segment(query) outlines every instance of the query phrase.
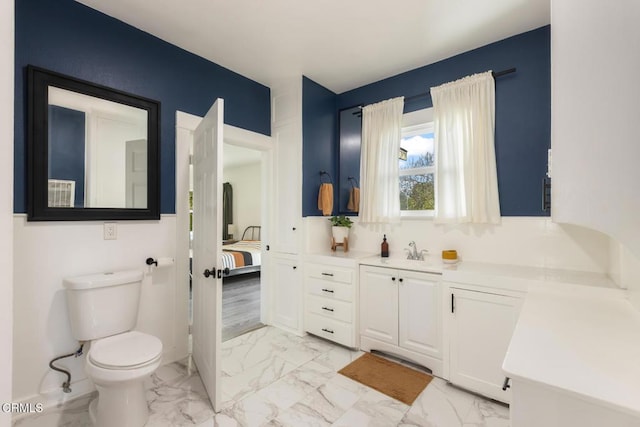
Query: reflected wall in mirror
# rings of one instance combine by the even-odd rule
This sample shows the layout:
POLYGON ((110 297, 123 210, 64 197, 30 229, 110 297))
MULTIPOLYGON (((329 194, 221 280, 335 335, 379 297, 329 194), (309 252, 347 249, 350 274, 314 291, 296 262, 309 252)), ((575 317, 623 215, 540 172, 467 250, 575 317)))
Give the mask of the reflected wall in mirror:
POLYGON ((34 67, 28 67, 29 80, 29 175, 28 220, 159 219, 158 147, 159 103, 157 102, 34 67))
POLYGON ((354 107, 345 109, 339 111, 339 174, 338 197, 338 205, 339 213, 344 214, 354 214, 356 213, 348 208, 349 204, 350 192, 353 186, 359 186, 360 176, 361 132, 362 124, 361 122, 360 107, 354 107))

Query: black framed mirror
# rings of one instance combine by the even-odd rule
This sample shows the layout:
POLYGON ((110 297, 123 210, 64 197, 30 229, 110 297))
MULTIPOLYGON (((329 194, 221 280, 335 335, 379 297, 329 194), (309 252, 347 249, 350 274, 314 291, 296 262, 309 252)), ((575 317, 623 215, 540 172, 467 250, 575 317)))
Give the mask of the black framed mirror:
POLYGON ((73 220, 109 220, 160 219, 159 149, 160 102, 155 101, 29 65, 27 69, 28 95, 28 153, 27 220, 32 221, 73 220))

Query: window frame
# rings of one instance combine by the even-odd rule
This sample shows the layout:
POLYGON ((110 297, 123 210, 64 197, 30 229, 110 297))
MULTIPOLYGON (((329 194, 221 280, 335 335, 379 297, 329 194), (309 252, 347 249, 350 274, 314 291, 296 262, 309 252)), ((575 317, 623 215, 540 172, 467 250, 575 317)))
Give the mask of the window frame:
MULTIPOLYGON (((403 114, 403 119, 401 131, 401 139, 430 132, 434 132, 433 111, 433 107, 423 109, 403 114)), ((435 165, 417 168, 405 169, 399 169, 398 177, 413 175, 433 174, 434 178, 434 186, 435 188, 437 178, 436 169, 435 165)), ((401 210, 400 213, 402 219, 422 219, 435 217, 435 210, 401 210)), ((434 160, 438 154, 434 146, 434 160)))

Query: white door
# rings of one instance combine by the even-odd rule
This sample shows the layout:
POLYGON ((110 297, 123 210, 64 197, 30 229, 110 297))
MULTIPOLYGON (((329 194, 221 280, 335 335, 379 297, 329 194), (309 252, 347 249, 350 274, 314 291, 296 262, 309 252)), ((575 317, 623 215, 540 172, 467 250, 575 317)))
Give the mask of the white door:
POLYGON ((402 271, 399 280, 399 345, 404 348, 441 359, 441 312, 440 275, 402 271))
POLYGON ((126 141, 125 160, 126 167, 125 172, 126 198, 125 208, 138 208, 147 209, 147 168, 148 164, 147 159, 147 139, 138 140, 126 141))
POLYGON ((192 328, 193 350, 193 358, 215 411, 219 412, 221 399, 220 384, 220 370, 222 281, 221 277, 222 227, 222 159, 223 137, 223 100, 218 98, 194 132, 193 170, 194 174, 193 213, 193 323, 192 328))
POLYGON ((360 300, 361 334, 380 341, 394 345, 398 345, 398 270, 374 267, 362 267, 360 273, 360 300))
POLYGON ((452 311, 449 326, 450 348, 450 379, 452 383, 509 404, 511 394, 510 390, 502 391, 502 384, 505 377, 502 366, 520 309, 520 300, 514 297, 452 288, 452 311))

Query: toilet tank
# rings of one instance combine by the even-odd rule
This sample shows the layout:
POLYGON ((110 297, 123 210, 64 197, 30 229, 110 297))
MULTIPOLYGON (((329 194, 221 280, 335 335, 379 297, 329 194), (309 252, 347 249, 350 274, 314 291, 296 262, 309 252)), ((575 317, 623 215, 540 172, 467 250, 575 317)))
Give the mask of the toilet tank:
POLYGON ((67 304, 73 337, 80 341, 92 340, 132 330, 136 324, 140 297, 141 283, 143 276, 143 272, 136 270, 94 274, 64 278, 63 283, 66 290, 67 304))

